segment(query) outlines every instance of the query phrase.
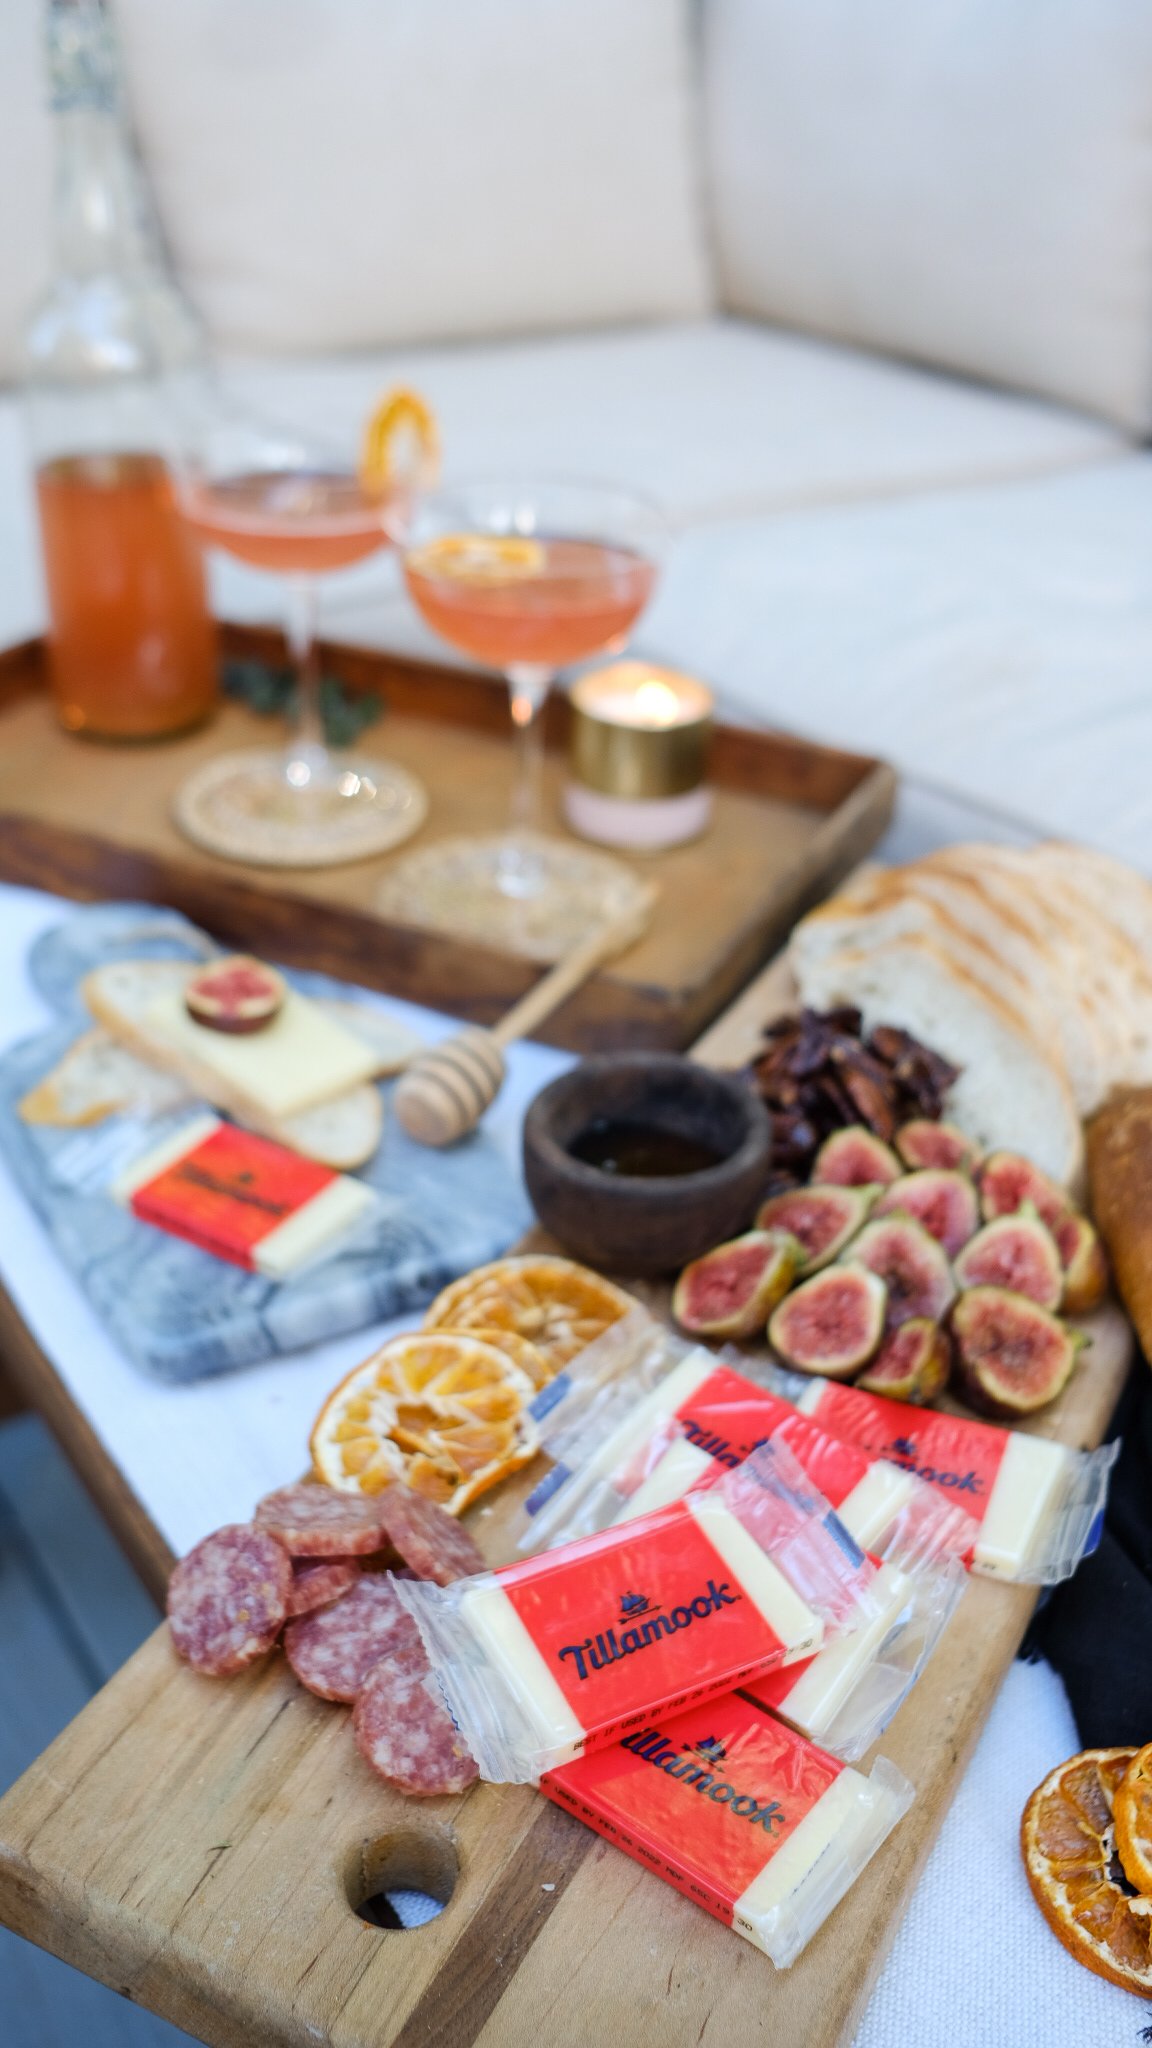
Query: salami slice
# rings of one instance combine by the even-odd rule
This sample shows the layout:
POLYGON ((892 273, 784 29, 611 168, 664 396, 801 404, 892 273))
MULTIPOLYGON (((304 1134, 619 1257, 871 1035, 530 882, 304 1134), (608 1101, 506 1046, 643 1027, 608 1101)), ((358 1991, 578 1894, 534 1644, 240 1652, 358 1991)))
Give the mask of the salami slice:
POLYGON ((178 1654, 204 1674, 221 1677, 240 1671, 273 1648, 287 1615, 292 1582, 292 1564, 282 1544, 269 1532, 246 1525, 228 1525, 202 1540, 174 1569, 169 1585, 167 1607, 172 1639, 178 1654))
POLYGON ((292 1581, 288 1604, 289 1618, 305 1615, 334 1602, 352 1589, 360 1574, 359 1562, 353 1559, 341 1559, 312 1561, 304 1559, 293 1561, 292 1581))
POLYGON ((478 1778, 477 1767, 440 1698, 419 1673, 384 1662, 378 1663, 367 1677, 353 1710, 353 1731, 359 1750, 372 1769, 393 1787, 411 1796, 430 1797, 463 1792, 478 1778))
POLYGON ((253 1518, 256 1525, 278 1537, 293 1557, 344 1558, 369 1554, 382 1548, 382 1523, 379 1500, 354 1493, 346 1493, 318 1481, 307 1480, 277 1490, 260 1501, 253 1518))
POLYGON ((390 1574, 362 1574, 352 1589, 335 1602, 290 1623, 285 1633, 285 1648, 289 1664, 302 1685, 321 1698, 351 1705, 370 1671, 379 1660, 403 1654, 406 1664, 418 1656, 427 1665, 416 1624, 400 1605, 390 1574))
POLYGON ((395 1481, 378 1498, 385 1533, 398 1553, 418 1576, 442 1585, 485 1569, 485 1560, 470 1534, 437 1503, 395 1481))

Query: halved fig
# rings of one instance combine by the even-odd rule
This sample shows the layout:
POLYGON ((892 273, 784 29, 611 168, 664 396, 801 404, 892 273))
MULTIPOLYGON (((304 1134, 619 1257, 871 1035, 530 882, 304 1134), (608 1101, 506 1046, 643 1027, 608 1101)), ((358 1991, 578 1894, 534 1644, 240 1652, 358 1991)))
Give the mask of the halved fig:
POLYGON ((875 1274, 851 1261, 829 1267, 803 1282, 777 1307, 768 1325, 769 1341, 780 1357, 799 1370, 839 1379, 852 1378, 876 1352, 883 1333, 886 1296, 885 1287, 875 1274))
POLYGON ((737 1338, 750 1336, 764 1329, 769 1314, 784 1297, 796 1276, 801 1258, 801 1246, 783 1232, 754 1231, 718 1246, 686 1267, 677 1281, 672 1300, 673 1315, 682 1329, 694 1335, 737 1338))
POLYGON ((955 1169, 919 1169, 903 1176, 884 1190, 876 1205, 875 1213, 878 1217, 899 1211, 913 1218, 953 1257, 976 1231, 981 1221, 976 1188, 966 1175, 955 1169))
POLYGON ((1070 1211, 1054 1225, 1053 1234, 1063 1268, 1063 1293, 1060 1305, 1064 1313, 1072 1315, 1086 1314, 1100 1305, 1107 1292, 1110 1278, 1107 1257, 1097 1232, 1086 1216, 1070 1211))
POLYGON ((945 1386, 951 1372, 952 1356, 949 1335, 940 1322, 924 1317, 915 1317, 905 1322, 885 1337, 878 1352, 856 1384, 863 1389, 914 1405, 928 1405, 945 1386))
POLYGON ((978 1286, 963 1292, 951 1316, 957 1372, 967 1402, 981 1413, 1001 1420, 1035 1413, 1052 1402, 1068 1382, 1086 1337, 1021 1295, 995 1286, 978 1286))
POLYGON ((1026 1203, 1018 1214, 1000 1217, 983 1226, 960 1252, 954 1262, 954 1273, 962 1289, 988 1285, 1018 1293, 1045 1309, 1056 1310, 1060 1304, 1065 1282, 1056 1243, 1031 1203, 1026 1203))
POLYGON ((185 987, 185 1004, 188 1012, 197 1023, 227 1034, 246 1035, 266 1028, 280 1012, 287 994, 287 986, 280 973, 250 956, 236 954, 217 961, 193 973, 185 987))
POLYGON ((949 1261, 941 1245, 914 1218, 900 1213, 871 1221, 853 1244, 852 1258, 882 1279, 887 1291, 887 1329, 892 1330, 913 1319, 941 1319, 955 1300, 956 1289, 949 1261))
POLYGON ((1060 1186, 1024 1156, 1001 1149, 989 1155, 979 1170, 978 1177, 981 1210, 986 1221, 1017 1212, 1027 1200, 1032 1202, 1043 1223, 1052 1230, 1070 1208, 1067 1194, 1060 1186))
POLYGON ((877 1196, 875 1187, 840 1187, 817 1184, 776 1194, 763 1203, 755 1220, 758 1231, 785 1231, 801 1245, 802 1257, 799 1272, 805 1278, 837 1258, 865 1223, 877 1196))
POLYGON ((897 1129, 894 1142, 896 1149, 905 1166, 910 1170, 931 1169, 956 1170, 972 1174, 980 1158, 979 1146, 954 1124, 918 1117, 897 1129))
POLYGON ((813 1163, 812 1180, 820 1184, 852 1187, 885 1185, 898 1178, 902 1170, 899 1160, 889 1147, 863 1124, 854 1124, 833 1132, 820 1147, 813 1163))

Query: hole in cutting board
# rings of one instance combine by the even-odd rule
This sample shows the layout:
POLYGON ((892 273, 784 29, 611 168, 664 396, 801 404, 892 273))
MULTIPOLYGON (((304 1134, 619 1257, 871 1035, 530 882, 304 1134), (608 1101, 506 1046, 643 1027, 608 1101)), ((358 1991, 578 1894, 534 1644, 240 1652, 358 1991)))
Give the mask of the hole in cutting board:
POLYGON ((359 1845, 349 1859, 344 1884, 350 1906, 363 1921, 384 1931, 412 1931, 437 1917, 451 1899, 460 1870, 456 1843, 447 1829, 405 1826, 359 1845))

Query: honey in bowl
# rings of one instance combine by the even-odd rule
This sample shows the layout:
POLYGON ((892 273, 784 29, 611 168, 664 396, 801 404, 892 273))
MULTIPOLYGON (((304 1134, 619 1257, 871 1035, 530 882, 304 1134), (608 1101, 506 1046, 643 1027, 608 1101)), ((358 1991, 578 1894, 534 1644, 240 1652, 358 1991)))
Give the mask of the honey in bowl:
POLYGON ((662 1125, 632 1119, 601 1117, 593 1119, 565 1147, 574 1159, 610 1175, 625 1178, 675 1178, 706 1171, 722 1164, 724 1154, 695 1137, 662 1125))

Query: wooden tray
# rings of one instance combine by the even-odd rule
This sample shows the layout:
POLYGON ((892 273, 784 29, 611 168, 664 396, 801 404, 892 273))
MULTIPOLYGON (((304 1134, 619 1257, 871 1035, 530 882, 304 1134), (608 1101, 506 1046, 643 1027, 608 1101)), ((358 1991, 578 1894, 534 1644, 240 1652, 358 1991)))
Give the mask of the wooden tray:
MULTIPOLYGON (((423 1805, 393 1796, 357 1759, 344 1714, 304 1694, 277 1659, 261 1673, 228 1682, 205 1681, 176 1661, 162 1628, 0 1802, 0 1920, 218 2048, 533 2048, 542 2039, 552 2048, 677 2048, 715 2038, 727 2048, 846 2048, 956 1785, 1036 1603, 1037 1591, 974 1579, 929 1669, 879 1745, 917 1786, 916 1805, 791 1971, 780 1973, 741 1940, 564 1812, 525 1789, 481 1785, 464 1799, 423 1805), (384 1933, 362 1923, 351 1906, 383 1881, 452 1894, 447 1910, 421 1931, 384 1933)), ((1094 1353, 1035 1429, 1082 1448, 1099 1442, 1131 1362, 1131 1330, 1116 1308, 1093 1317, 1094 1353)), ((744 1062, 764 1020, 792 997, 785 969, 777 963, 696 1049, 718 1065, 744 1062)), ((471 1522, 491 1562, 508 1554, 504 1534, 529 1476, 471 1522)))
MULTIPOLYGON (((162 745, 113 747, 69 737, 57 727, 43 687, 42 647, 33 642, 0 656, 0 877, 81 898, 135 897, 172 904, 222 940, 485 1022, 493 1022, 530 986, 540 970, 522 959, 440 935, 384 923, 373 910, 390 855, 329 870, 260 871, 200 853, 169 822, 170 797, 191 768, 231 747, 267 743, 279 727, 229 703, 204 732, 162 745)), ((880 837, 891 815, 896 780, 891 769, 873 760, 779 735, 719 727, 712 761, 717 800, 714 828, 697 844, 642 860, 661 892, 656 914, 645 939, 565 1005, 543 1031, 552 1042, 584 1050, 633 1044, 680 1049, 690 1043, 782 941, 796 916, 828 890, 880 837)), ((329 645, 323 663, 355 689, 381 691, 389 711, 370 743, 425 779, 434 800, 426 835, 493 830, 506 820, 511 769, 506 690, 486 677, 329 645)), ((547 713, 548 793, 554 805, 563 772, 568 703, 555 692, 547 713)), ((275 635, 226 627, 225 652, 281 660, 283 647, 275 635)))

